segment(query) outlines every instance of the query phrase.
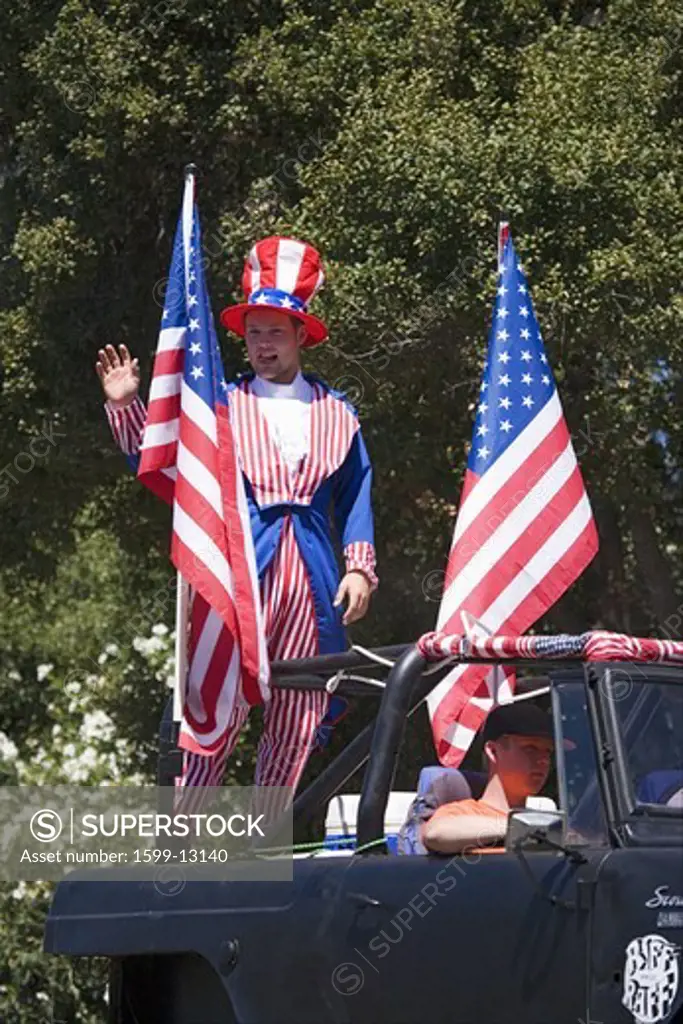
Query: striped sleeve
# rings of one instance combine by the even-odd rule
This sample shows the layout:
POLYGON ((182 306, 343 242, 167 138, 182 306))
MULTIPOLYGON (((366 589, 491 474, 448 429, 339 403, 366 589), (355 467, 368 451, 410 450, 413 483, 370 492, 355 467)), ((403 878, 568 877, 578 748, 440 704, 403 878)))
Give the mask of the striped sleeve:
POLYGON ((143 435, 146 416, 146 409, 144 403, 137 395, 132 403, 122 408, 117 408, 107 401, 104 406, 106 414, 115 442, 125 455, 138 455, 143 435))
POLYGON ((374 592, 378 586, 378 578, 375 571, 376 561, 374 544, 364 541, 357 541, 345 545, 344 554, 347 572, 355 571, 361 571, 369 581, 374 592))

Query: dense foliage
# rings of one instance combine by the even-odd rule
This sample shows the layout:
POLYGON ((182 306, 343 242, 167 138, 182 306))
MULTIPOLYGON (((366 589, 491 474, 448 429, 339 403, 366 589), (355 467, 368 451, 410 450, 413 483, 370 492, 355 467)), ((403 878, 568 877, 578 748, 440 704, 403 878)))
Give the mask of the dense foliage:
MULTIPOLYGON (((131 480, 108 435, 93 363, 104 342, 126 341, 149 373, 186 161, 197 162, 209 284, 216 308, 237 297, 242 260, 253 238, 275 231, 306 236, 323 251, 330 272, 316 309, 331 325, 331 342, 311 356, 309 366, 346 390, 360 410, 376 473, 375 497, 381 586, 370 616, 353 637, 374 644, 407 640, 433 625, 461 480, 493 297, 496 223, 505 210, 524 266, 600 529, 601 554, 541 627, 579 630, 598 624, 639 633, 681 635, 681 619, 683 255, 681 7, 664 0, 298 0, 163 0, 155 6, 135 0, 51 0, 32 6, 11 1, 0 8, 2 127, 0 133, 0 503, 4 528, 0 534, 0 700, 7 778, 25 762, 54 782, 65 767, 94 782, 121 760, 121 777, 153 776, 155 731, 168 672, 153 649, 173 619, 167 512, 131 480)), ((9 887, 2 901, 0 1018, 23 1023, 45 1020, 44 1000, 59 991, 59 1020, 98 1020, 100 982, 82 966, 49 964, 38 952, 46 897, 9 887)), ((236 371, 245 360, 240 346, 224 337, 226 367, 236 371)), ((234 777, 248 778, 252 731, 234 777)))

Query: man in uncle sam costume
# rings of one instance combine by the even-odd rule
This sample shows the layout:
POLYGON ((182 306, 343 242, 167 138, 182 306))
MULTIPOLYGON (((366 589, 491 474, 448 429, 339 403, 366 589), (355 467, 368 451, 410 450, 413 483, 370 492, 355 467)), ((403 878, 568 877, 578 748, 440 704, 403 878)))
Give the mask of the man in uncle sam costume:
MULTIPOLYGON (((244 478, 255 550, 269 659, 304 658, 346 649, 345 626, 363 617, 377 583, 371 498, 372 471, 355 409, 325 382, 301 371, 301 351, 326 341, 326 325, 308 311, 309 304, 325 280, 320 255, 312 246, 290 238, 270 237, 252 246, 241 280, 247 301, 222 310, 221 324, 244 339, 252 371, 227 385, 227 398, 239 462, 244 478), (342 544, 346 571, 340 582, 329 522, 330 502, 342 544)), ((255 785, 296 788, 328 710, 329 695, 319 692, 272 689, 264 710, 264 728, 258 748, 255 785)), ((213 710, 217 725, 208 735, 202 723, 212 718, 205 707, 193 716, 188 709, 201 698, 190 676, 180 736, 184 753, 181 786, 220 786, 227 760, 235 746, 250 709, 243 700, 233 707, 227 720, 220 720, 220 700, 213 710)), ((101 349, 96 369, 106 397, 105 409, 116 442, 128 457, 139 453, 147 412, 139 394, 139 362, 123 345, 101 349)))

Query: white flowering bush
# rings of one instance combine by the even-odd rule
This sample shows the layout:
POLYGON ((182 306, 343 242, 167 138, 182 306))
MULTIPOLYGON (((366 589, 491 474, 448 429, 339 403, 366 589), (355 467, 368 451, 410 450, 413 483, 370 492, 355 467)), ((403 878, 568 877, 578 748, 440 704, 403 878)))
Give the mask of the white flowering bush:
POLYGON ((42 952, 42 937, 54 887, 51 883, 20 883, 0 885, 0 1018, 4 1024, 49 1024, 60 1021, 70 1024, 99 1024, 106 1019, 108 966, 104 959, 51 957, 42 952))
MULTIPOLYGON (((52 661, 36 664, 34 680, 44 689, 46 715, 39 730, 22 738, 0 730, 0 781, 5 785, 151 785, 156 779, 156 735, 163 706, 173 684, 174 635, 164 623, 155 624, 147 636, 137 636, 127 646, 108 641, 92 666, 96 671, 59 669, 52 661)), ((54 888, 53 883, 0 883, 0 1021, 4 1024, 40 1024, 62 1020, 74 1024, 96 1024, 106 1017, 107 961, 47 957, 42 950, 43 930, 54 888)), ((6 674, 11 685, 20 688, 28 682, 16 668, 6 674)))
MULTIPOLYGON (((47 743, 45 736, 31 737, 26 742, 26 756, 20 756, 10 737, 0 738, 0 752, 4 743, 9 745, 9 759, 13 763, 18 783, 29 785, 75 783, 85 785, 121 784, 144 785, 154 781, 154 765, 146 765, 133 736, 125 735, 115 720, 116 709, 129 698, 133 708, 137 703, 136 680, 152 678, 166 687, 173 684, 173 635, 164 624, 157 624, 149 637, 136 637, 131 646, 146 664, 146 672, 140 672, 139 660, 129 657, 131 651, 122 651, 116 643, 108 643, 97 659, 101 672, 69 673, 69 679, 54 677, 54 665, 38 665, 37 680, 49 683, 50 700, 47 704, 50 738, 47 743)), ((159 719, 164 697, 158 686, 155 703, 155 720, 159 719)))

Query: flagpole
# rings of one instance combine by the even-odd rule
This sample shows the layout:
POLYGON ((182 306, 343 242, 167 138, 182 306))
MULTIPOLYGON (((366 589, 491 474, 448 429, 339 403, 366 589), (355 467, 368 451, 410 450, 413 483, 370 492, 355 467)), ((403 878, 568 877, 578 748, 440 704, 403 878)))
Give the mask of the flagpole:
MULTIPOLYGON (((504 211, 500 211, 499 218, 497 240, 497 269, 499 274, 501 271, 505 246, 509 236, 509 222, 504 211)), ((507 675, 500 665, 496 665, 491 673, 489 687, 492 699, 493 707, 499 706, 500 701, 500 693, 502 685, 507 679, 507 675)), ((477 624, 483 626, 482 622, 477 624)), ((492 634, 487 630, 490 636, 492 634)))
POLYGON ((498 267, 499 269, 502 263, 505 244, 509 236, 509 222, 504 212, 502 210, 499 216, 498 233, 497 246, 498 244, 498 250, 497 254, 498 258, 498 267))
POLYGON ((176 636, 175 641, 175 663, 174 698, 173 713, 174 721, 178 722, 182 720, 184 704, 187 669, 187 631, 189 600, 189 588, 187 583, 179 572, 177 572, 176 618, 175 625, 176 636))
MULTIPOLYGON (((182 720, 185 700, 188 663, 187 648, 189 608, 189 585, 178 570, 177 577, 175 631, 175 668, 173 714, 174 721, 180 723, 182 720)), ((196 192, 196 180, 197 168, 195 164, 190 163, 185 166, 185 189, 191 188, 192 203, 196 192)))

